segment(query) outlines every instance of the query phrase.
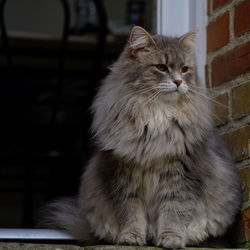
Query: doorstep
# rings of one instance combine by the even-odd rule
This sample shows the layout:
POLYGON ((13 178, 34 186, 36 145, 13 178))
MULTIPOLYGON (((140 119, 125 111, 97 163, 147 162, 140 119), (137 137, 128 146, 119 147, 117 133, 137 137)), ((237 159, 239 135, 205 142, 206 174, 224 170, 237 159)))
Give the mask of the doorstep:
MULTIPOLYGON (((29 243, 25 243, 5 242, 0 242, 0 249, 3 250, 164 250, 164 248, 145 246, 139 247, 141 246, 126 246, 113 245, 85 246, 79 246, 71 244, 49 244, 29 243)), ((185 248, 183 249, 192 250, 210 250, 213 248, 185 248)), ((226 249, 219 249, 222 250, 247 250, 247 248, 228 248, 226 249)))

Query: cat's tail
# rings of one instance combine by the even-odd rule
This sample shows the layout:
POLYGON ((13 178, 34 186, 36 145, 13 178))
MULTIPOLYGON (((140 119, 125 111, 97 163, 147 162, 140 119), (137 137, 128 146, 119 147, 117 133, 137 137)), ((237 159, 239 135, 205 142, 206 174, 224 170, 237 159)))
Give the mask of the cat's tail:
POLYGON ((44 208, 40 211, 39 221, 37 226, 40 228, 45 228, 56 229, 61 230, 71 235, 75 240, 83 242, 88 244, 92 244, 97 243, 97 239, 94 236, 90 231, 90 228, 86 219, 81 216, 77 204, 77 200, 73 198, 62 198, 50 203, 44 208))

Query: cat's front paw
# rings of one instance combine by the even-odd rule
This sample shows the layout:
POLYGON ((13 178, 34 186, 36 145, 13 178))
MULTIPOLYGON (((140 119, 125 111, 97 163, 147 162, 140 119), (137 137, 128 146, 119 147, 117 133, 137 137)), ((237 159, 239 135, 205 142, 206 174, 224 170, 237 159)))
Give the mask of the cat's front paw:
POLYGON ((146 241, 145 236, 138 234, 140 233, 134 232, 122 232, 118 237, 118 244, 131 245, 137 245, 141 246, 146 244, 146 241))
POLYGON ((181 248, 185 247, 186 243, 186 242, 183 237, 182 237, 178 235, 173 233, 168 233, 164 232, 157 236, 155 244, 156 243, 157 246, 161 246, 167 248, 181 248))

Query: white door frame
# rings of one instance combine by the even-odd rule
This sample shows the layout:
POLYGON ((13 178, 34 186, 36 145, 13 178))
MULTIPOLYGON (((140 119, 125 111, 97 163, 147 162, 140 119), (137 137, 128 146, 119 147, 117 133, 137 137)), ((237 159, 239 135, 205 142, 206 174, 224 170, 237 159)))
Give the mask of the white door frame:
POLYGON ((198 50, 196 52, 196 56, 198 68, 198 73, 201 80, 204 85, 205 83, 205 74, 206 52, 206 9, 207 5, 205 0, 157 0, 157 33, 159 34, 171 36, 180 36, 192 30, 196 30, 198 32, 196 42, 198 46, 198 50))

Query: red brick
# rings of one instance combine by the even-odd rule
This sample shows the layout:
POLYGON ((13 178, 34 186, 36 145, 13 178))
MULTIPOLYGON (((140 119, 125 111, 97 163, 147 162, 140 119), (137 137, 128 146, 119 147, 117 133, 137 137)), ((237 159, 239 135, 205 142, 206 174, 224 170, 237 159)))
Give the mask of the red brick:
POLYGON ((232 90, 232 114, 233 118, 240 118, 249 114, 250 114, 250 82, 247 83, 242 85, 234 88, 232 90))
POLYGON ((228 11, 219 17, 213 22, 208 25, 207 30, 207 52, 210 52, 221 47, 227 43, 229 42, 230 35, 229 24, 229 11, 228 11))
POLYGON ((241 169, 239 173, 240 179, 243 185, 244 185, 243 200, 246 201, 250 200, 250 164, 249 166, 243 169, 241 169))
POLYGON ((222 6, 228 2, 230 1, 228 0, 213 0, 213 10, 215 10, 217 8, 222 6))
POLYGON ((242 244, 248 242, 249 242, 250 238, 250 208, 249 208, 247 209, 246 209, 241 212, 239 220, 238 219, 236 227, 233 232, 233 237, 236 244, 242 244))
POLYGON ((211 5, 210 1, 211 0, 207 0, 207 14, 210 14, 210 3, 211 5))
POLYGON ((246 0, 235 7, 235 11, 234 26, 235 35, 239 36, 249 30, 250 30, 250 0, 246 0))
POLYGON ((250 42, 248 42, 240 46, 238 46, 230 51, 222 55, 217 56, 213 61, 212 64, 212 86, 214 87, 222 84, 223 83, 233 79, 239 75, 244 73, 249 70, 250 70, 250 42))
POLYGON ((205 71, 206 83, 206 87, 209 88, 210 87, 209 84, 209 78, 208 65, 205 65, 205 71))
POLYGON ((235 131, 225 134, 223 137, 229 148, 233 154, 234 156, 236 161, 241 161, 250 157, 250 125, 246 125, 246 126, 235 131))
POLYGON ((243 211, 242 212, 242 218, 244 225, 245 238, 245 242, 249 241, 250 239, 250 209, 248 209, 243 211))
POLYGON ((213 115, 214 125, 216 126, 220 126, 228 122, 228 94, 226 93, 221 95, 220 95, 214 98, 213 107, 213 115))

